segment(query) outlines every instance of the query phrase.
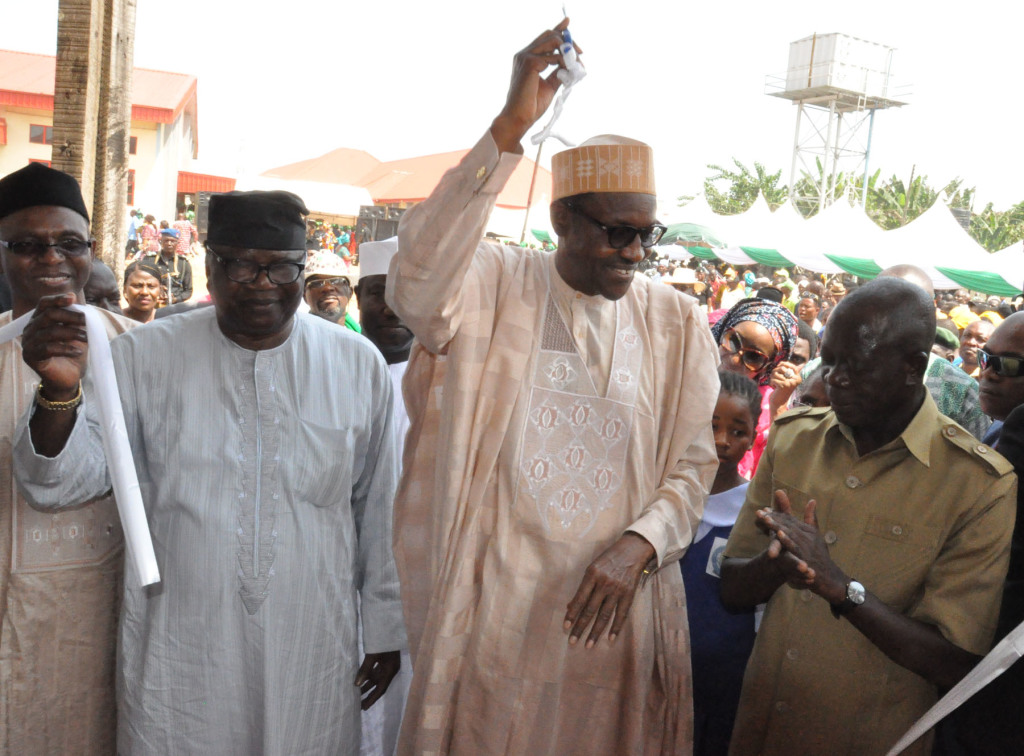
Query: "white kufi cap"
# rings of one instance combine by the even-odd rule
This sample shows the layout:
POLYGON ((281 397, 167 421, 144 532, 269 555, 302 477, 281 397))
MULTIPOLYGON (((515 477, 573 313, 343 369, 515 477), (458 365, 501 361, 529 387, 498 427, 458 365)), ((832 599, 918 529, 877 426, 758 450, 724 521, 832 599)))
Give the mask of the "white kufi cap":
POLYGON ((373 275, 387 275, 391 260, 398 251, 398 236, 379 241, 361 243, 358 248, 360 278, 373 275))

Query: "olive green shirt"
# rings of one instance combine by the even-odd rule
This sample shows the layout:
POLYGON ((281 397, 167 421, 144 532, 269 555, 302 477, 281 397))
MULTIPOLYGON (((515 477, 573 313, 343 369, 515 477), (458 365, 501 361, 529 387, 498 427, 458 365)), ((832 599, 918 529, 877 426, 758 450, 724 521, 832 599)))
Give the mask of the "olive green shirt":
MULTIPOLYGON (((1016 509, 1016 479, 1011 464, 939 412, 927 393, 923 405, 899 438, 859 458, 850 428, 839 423, 831 409, 801 409, 778 418, 725 551, 725 557, 753 558, 768 546, 768 538, 754 525, 756 509, 772 505, 773 490, 786 490, 795 515, 801 516, 809 499, 816 500, 819 526, 836 565, 894 610, 936 627, 955 645, 979 656, 989 650, 996 624, 1016 509)), ((890 660, 846 619, 835 620, 826 601, 809 591, 782 586, 769 601, 746 672, 730 754, 857 754, 883 754, 936 701, 936 689, 922 678, 890 660)), ((907 753, 930 753, 931 738, 923 738, 907 753)))

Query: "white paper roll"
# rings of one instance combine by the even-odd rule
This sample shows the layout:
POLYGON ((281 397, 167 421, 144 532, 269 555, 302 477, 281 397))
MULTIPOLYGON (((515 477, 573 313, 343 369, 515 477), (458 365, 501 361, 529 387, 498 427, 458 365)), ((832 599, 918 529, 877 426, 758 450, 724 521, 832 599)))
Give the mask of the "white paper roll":
POLYGON ((903 737, 888 751, 887 756, 896 756, 912 744, 925 733, 964 702, 1004 672, 1024 655, 1024 622, 1013 630, 998 644, 955 686, 913 725, 903 737))

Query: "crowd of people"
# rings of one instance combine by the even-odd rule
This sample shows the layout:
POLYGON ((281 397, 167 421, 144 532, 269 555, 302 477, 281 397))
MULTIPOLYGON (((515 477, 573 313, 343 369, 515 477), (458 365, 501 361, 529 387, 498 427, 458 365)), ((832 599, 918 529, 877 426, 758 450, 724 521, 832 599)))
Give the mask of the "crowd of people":
MULTIPOLYGON (((211 301, 196 307, 181 228, 136 227, 139 252, 124 275, 125 313, 111 311, 121 292, 111 270, 94 259, 88 212, 75 179, 36 163, 0 179, 0 253, 13 302, 0 321, 0 754, 551 754, 883 754, 1024 617, 1024 539, 1017 529, 1017 473, 1024 465, 1024 317, 1008 303, 937 296, 924 270, 896 265, 868 282, 655 261, 645 276, 642 265, 667 229, 657 221, 653 150, 635 139, 605 134, 553 155, 551 221, 560 241, 553 251, 488 241, 483 234, 496 199, 522 158, 522 139, 548 108, 560 84, 552 74, 568 19, 517 53, 506 103, 477 143, 426 200, 405 212, 396 238, 359 245, 359 279, 351 271, 351 230, 311 224, 302 199, 285 191, 214 194, 203 249, 211 301), (111 487, 116 465, 136 470, 161 580, 145 586, 127 550, 111 487), (103 382, 116 384, 128 438, 113 437, 94 393, 103 382)), ((905 752, 920 754, 1014 753, 1020 744, 1024 677, 1013 668, 905 752)))

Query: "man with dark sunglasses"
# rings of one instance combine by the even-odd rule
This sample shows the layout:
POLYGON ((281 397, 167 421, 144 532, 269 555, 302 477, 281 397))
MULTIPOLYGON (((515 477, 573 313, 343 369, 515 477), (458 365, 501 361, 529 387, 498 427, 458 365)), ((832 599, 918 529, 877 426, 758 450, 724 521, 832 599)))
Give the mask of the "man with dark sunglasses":
MULTIPOLYGON (((984 413, 996 421, 1004 421, 1013 410, 1024 403, 1024 313, 1014 313, 996 328, 983 346, 978 349, 977 354, 979 369, 979 386, 981 406, 984 413)), ((998 432, 993 433, 991 428, 986 440, 994 445, 998 438, 998 432)))
MULTIPOLYGON (((1024 313, 1013 313, 996 328, 978 353, 980 395, 982 410, 995 421, 986 436, 986 443, 991 445, 1013 465, 1019 479, 1024 472, 1024 313)), ((1013 753, 1019 752, 1024 738, 1024 664, 1017 663, 967 701, 940 726, 943 752, 952 756, 1013 753)), ((1024 489, 1018 484, 1017 517, 1013 532, 1009 567, 1004 587, 995 642, 1000 641, 1024 620, 1024 489)))
MULTIPOLYGON (((391 543, 391 503, 397 479, 391 381, 383 359, 368 340, 315 316, 295 314, 302 297, 306 208, 299 197, 285 192, 235 192, 210 198, 206 269, 213 306, 153 322, 112 343, 114 368, 162 579, 161 585, 141 588, 133 569, 127 570, 119 649, 118 752, 138 754, 200 753, 209 754, 329 753, 355 756, 360 751, 360 710, 379 700, 397 671, 405 637, 391 543), (357 624, 361 617, 365 658, 358 659, 357 624)), ((24 360, 42 376, 41 402, 18 431, 16 474, 33 505, 47 510, 72 505, 111 488, 93 404, 71 405, 85 372, 87 345, 80 314, 67 309, 71 295, 45 296, 24 333, 24 360)), ((38 242, 61 243, 51 233, 38 242)))
POLYGON ((687 627, 678 560, 690 542, 718 463, 709 422, 718 393, 715 347, 696 301, 635 271, 665 229, 657 220, 652 150, 642 142, 619 136, 599 136, 553 156, 552 224, 560 239, 553 253, 481 242, 492 207, 522 158, 522 139, 545 112, 558 88, 567 19, 518 53, 505 107, 461 164, 447 173, 429 199, 407 211, 399 227, 399 246, 387 279, 386 301, 416 337, 403 385, 412 423, 396 510, 396 544, 415 672, 398 752, 467 754, 686 753, 692 748, 687 627))

